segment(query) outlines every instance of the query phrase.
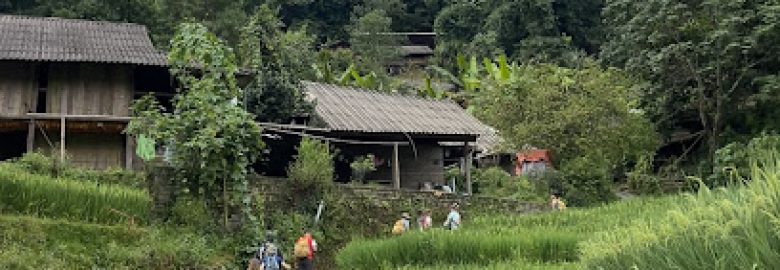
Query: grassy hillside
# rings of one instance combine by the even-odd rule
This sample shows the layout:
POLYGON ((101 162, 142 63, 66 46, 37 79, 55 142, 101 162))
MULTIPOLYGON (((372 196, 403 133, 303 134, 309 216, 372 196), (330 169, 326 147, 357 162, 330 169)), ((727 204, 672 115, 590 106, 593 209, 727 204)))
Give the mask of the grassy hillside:
POLYGON ((672 207, 680 201, 679 197, 637 199, 590 209, 574 209, 561 213, 549 213, 526 216, 483 216, 464 221, 464 229, 454 232, 439 230, 423 233, 414 232, 403 236, 384 239, 364 240, 354 240, 337 255, 338 266, 348 269, 371 269, 372 266, 381 265, 388 269, 403 267, 410 269, 467 269, 478 266, 493 269, 516 269, 520 268, 557 269, 569 269, 576 268, 579 258, 579 244, 593 236, 595 232, 603 231, 651 220, 663 215, 672 207))
POLYGON ((225 254, 217 251, 220 241, 189 232, 158 228, 140 228, 117 225, 101 225, 78 222, 7 215, 0 215, 0 269, 90 269, 94 268, 119 269, 203 269, 231 265, 233 258, 231 253, 225 254))
POLYGON ((465 221, 464 229, 456 232, 435 231, 423 233, 415 232, 400 237, 353 241, 338 254, 337 261, 340 267, 346 269, 371 269, 378 266, 388 269, 620 269, 780 269, 780 196, 780 158, 773 156, 753 165, 750 185, 736 185, 728 189, 712 190, 703 189, 697 194, 658 198, 641 198, 589 209, 573 210, 562 213, 550 213, 525 216, 485 216, 465 221))
POLYGON ((162 224, 152 226, 147 219, 150 207, 150 198, 146 191, 126 185, 113 184, 116 175, 102 175, 98 172, 89 172, 97 178, 89 179, 76 178, 75 169, 61 177, 53 177, 48 168, 31 165, 28 158, 18 162, 0 164, 0 269, 198 269, 231 268, 236 261, 235 252, 228 240, 214 235, 162 224))
POLYGON ((0 168, 0 213, 21 214, 42 217, 67 219, 67 220, 106 224, 127 223, 131 219, 136 223, 142 223, 147 220, 151 200, 147 192, 143 190, 114 184, 102 184, 98 182, 83 181, 68 177, 54 178, 49 175, 32 173, 29 169, 17 163, 1 163, 0 168))

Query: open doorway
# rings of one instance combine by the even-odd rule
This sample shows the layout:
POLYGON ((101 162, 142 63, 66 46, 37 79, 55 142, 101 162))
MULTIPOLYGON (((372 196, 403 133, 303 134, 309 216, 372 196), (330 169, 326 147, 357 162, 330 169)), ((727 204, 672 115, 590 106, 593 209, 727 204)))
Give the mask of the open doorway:
POLYGON ((27 136, 26 132, 22 131, 13 131, 9 132, 0 132, 0 142, 3 142, 3 147, 0 147, 0 161, 2 161, 23 156, 26 151, 26 147, 27 143, 26 140, 27 136))

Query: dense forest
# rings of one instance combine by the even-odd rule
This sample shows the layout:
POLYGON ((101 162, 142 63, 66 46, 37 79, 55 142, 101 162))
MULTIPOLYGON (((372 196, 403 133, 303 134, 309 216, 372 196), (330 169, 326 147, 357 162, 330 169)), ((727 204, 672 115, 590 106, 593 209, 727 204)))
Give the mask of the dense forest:
POLYGON ((170 41, 181 22, 199 22, 234 49, 241 67, 251 69, 255 79, 249 88, 248 109, 262 121, 283 121, 310 108, 296 91, 296 81, 303 79, 326 81, 373 89, 455 100, 502 133, 511 149, 530 145, 553 149, 560 167, 603 160, 603 177, 625 173, 640 160, 649 160, 652 169, 673 175, 696 174, 715 184, 725 181, 718 175, 750 138, 779 131, 777 91, 780 87, 780 3, 769 1, 694 0, 686 1, 644 0, 271 0, 118 0, 0 0, 0 13, 130 22, 148 26, 154 42, 161 50, 170 50, 170 41), (436 32, 436 48, 432 65, 424 70, 410 71, 411 75, 389 74, 385 66, 399 56, 394 48, 405 41, 381 33, 391 32, 436 32), (413 87, 400 78, 445 82, 455 86, 454 90, 413 87), (344 69, 353 76, 337 78, 344 69))

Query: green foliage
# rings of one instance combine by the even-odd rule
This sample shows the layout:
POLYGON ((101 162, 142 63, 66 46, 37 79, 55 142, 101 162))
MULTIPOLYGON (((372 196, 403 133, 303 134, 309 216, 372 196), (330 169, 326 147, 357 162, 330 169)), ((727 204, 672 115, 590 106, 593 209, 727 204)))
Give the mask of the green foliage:
POLYGON ((68 163, 67 158, 64 163, 59 161, 59 157, 52 157, 36 152, 26 154, 20 158, 12 161, 15 166, 22 168, 28 173, 33 174, 42 175, 55 178, 61 177, 79 181, 90 182, 100 184, 107 184, 127 186, 134 188, 145 189, 147 185, 144 175, 138 172, 124 170, 116 168, 112 168, 104 171, 100 171, 78 168, 68 163))
POLYGON ((397 48, 402 43, 397 36, 387 35, 391 30, 392 19, 387 17, 385 12, 381 10, 374 10, 356 19, 354 23, 347 29, 350 34, 350 47, 357 57, 357 68, 362 71, 375 73, 380 77, 386 76, 386 67, 393 62, 400 59, 400 53, 397 48))
POLYGON ((563 68, 550 65, 510 65, 501 57, 497 62, 485 61, 484 66, 488 74, 478 85, 480 92, 470 105, 477 106, 476 115, 498 129, 506 140, 517 149, 530 145, 551 150, 556 164, 562 164, 563 181, 560 187, 551 187, 557 192, 564 192, 566 199, 575 205, 583 205, 611 200, 612 196, 612 174, 614 170, 623 166, 628 162, 637 159, 644 153, 655 150, 657 139, 651 124, 641 113, 632 108, 632 81, 616 70, 606 70, 590 65, 576 69, 563 68))
POLYGON ((353 176, 353 180, 361 182, 364 180, 365 174, 375 171, 376 169, 374 165, 374 155, 370 154, 369 155, 358 157, 349 165, 352 170, 353 176))
POLYGON ((608 165, 603 162, 603 156, 597 155, 590 155, 575 158, 564 163, 561 169, 563 183, 561 192, 567 205, 578 206, 585 206, 600 203, 604 203, 612 201, 616 199, 613 189, 613 180, 608 165))
MULTIPOLYGON (((493 197, 509 198, 521 201, 534 202, 544 202, 548 193, 546 188, 538 188, 525 177, 514 177, 499 167, 491 167, 484 169, 476 169, 472 171, 473 182, 478 186, 478 193, 493 197)), ((535 180, 531 181, 540 182, 535 180)))
MULTIPOLYGON (((540 65, 523 65, 509 70, 515 74, 505 81, 485 79, 481 87, 481 94, 477 98, 477 116, 499 130, 503 138, 517 150, 527 145, 550 150, 555 163, 564 165, 577 159, 581 164, 571 166, 583 171, 563 170, 571 179, 588 178, 595 176, 605 176, 600 179, 587 179, 600 183, 617 168, 647 152, 654 151, 658 141, 652 125, 641 113, 633 108, 632 91, 633 82, 617 70, 605 69, 590 65, 575 69, 564 68, 544 64, 540 65)), ((609 190, 607 185, 596 190, 609 190)))
POLYGON ((578 65, 580 52, 597 53, 601 38, 600 12, 603 4, 603 0, 571 1, 551 1, 547 0, 517 1, 461 1, 444 8, 437 16, 434 28, 438 35, 436 52, 440 65, 453 71, 457 52, 468 52, 479 57, 492 57, 503 54, 509 55, 513 60, 524 61, 543 61, 568 65, 578 65))
POLYGON ((337 262, 340 268, 349 269, 369 269, 373 266, 384 265, 395 267, 407 265, 435 265, 439 263, 456 264, 464 264, 488 261, 505 261, 517 257, 523 257, 530 261, 553 262, 572 260, 576 258, 576 245, 579 240, 576 234, 550 231, 545 234, 540 231, 535 234, 524 235, 521 231, 513 231, 511 236, 504 231, 451 232, 437 229, 429 232, 421 233, 409 233, 402 236, 383 240, 357 240, 353 241, 339 252, 337 262))
POLYGON ((0 212, 20 214, 52 218, 61 218, 76 221, 90 222, 107 224, 128 223, 145 223, 148 219, 151 199, 145 191, 116 185, 95 183, 73 178, 54 178, 46 174, 37 174, 27 171, 27 166, 10 163, 0 164, 0 212))
POLYGON ((713 173, 703 180, 708 187, 713 187, 726 186, 730 184, 734 184, 744 179, 749 180, 751 176, 750 167, 750 158, 760 154, 764 151, 775 151, 780 150, 780 136, 776 135, 767 135, 765 134, 752 139, 746 144, 735 142, 728 144, 715 152, 713 173))
POLYGON ((333 155, 330 151, 328 145, 324 142, 312 139, 304 138, 301 142, 297 149, 298 153, 295 160, 288 169, 288 178, 290 179, 292 190, 301 200, 306 200, 303 205, 313 205, 314 200, 322 197, 324 193, 333 185, 334 174, 333 155))
POLYGON ((88 269, 93 268, 116 269, 205 269, 224 267, 237 267, 231 263, 231 255, 221 252, 219 248, 225 244, 222 239, 209 237, 183 231, 153 228, 138 228, 123 226, 108 226, 66 221, 16 216, 0 216, 0 269, 88 269))
POLYGON ((684 201, 672 209, 666 217, 658 220, 641 222, 628 227, 601 233, 583 245, 583 263, 587 269, 625 269, 629 268, 646 269, 728 269, 748 268, 753 269, 774 269, 780 267, 780 238, 777 234, 780 191, 780 160, 774 151, 764 151, 751 157, 750 168, 752 182, 744 187, 736 187, 711 191, 703 186, 697 194, 686 196, 684 201), (712 254, 720 254, 715 261, 712 254))
POLYGON ((780 6, 776 1, 746 1, 708 0, 684 2, 656 0, 638 1, 620 0, 609 1, 604 10, 605 22, 610 28, 601 56, 604 63, 622 68, 648 82, 642 88, 642 104, 648 115, 665 135, 680 130, 686 130, 692 133, 700 132, 706 140, 701 148, 710 162, 716 152, 731 135, 754 135, 766 130, 777 130, 777 101, 774 97, 779 89, 776 83, 780 62, 778 53, 780 25, 777 21, 777 10, 780 6))
POLYGON ((661 178, 658 176, 653 174, 652 169, 652 160, 650 154, 644 155, 637 159, 631 172, 628 173, 628 185, 631 190, 632 191, 637 194, 647 194, 652 195, 659 194, 663 191, 661 185, 661 178))
POLYGON ((223 225, 227 226, 228 211, 238 208, 244 209, 248 202, 246 173, 247 167, 254 161, 256 154, 263 146, 260 136, 260 130, 252 116, 241 108, 239 102, 240 91, 235 76, 238 70, 232 50, 226 46, 203 26, 196 24, 183 24, 172 41, 169 57, 172 72, 185 91, 174 99, 174 113, 162 112, 154 100, 144 99, 135 103, 133 111, 136 118, 129 123, 128 131, 132 134, 145 134, 157 141, 166 142, 173 150, 171 164, 177 171, 177 181, 181 182, 185 192, 196 198, 203 198, 209 206, 214 216, 221 215, 223 225), (193 72, 192 66, 196 66, 199 72, 193 72))
POLYGON ((305 100, 301 92, 299 83, 301 79, 314 77, 308 64, 316 58, 313 48, 314 38, 307 33, 305 28, 295 31, 291 30, 283 31, 284 23, 277 17, 277 12, 266 5, 261 5, 246 26, 242 28, 242 37, 240 45, 240 49, 242 64, 251 73, 252 81, 245 91, 246 105, 249 111, 253 113, 258 121, 266 122, 289 123, 292 117, 309 113, 313 107, 305 100))
POLYGON ((208 212, 208 208, 204 201, 185 196, 179 196, 171 209, 171 216, 169 220, 173 225, 181 227, 191 228, 199 230, 207 230, 213 228, 213 219, 208 212))
POLYGON ((616 227, 628 226, 640 221, 650 221, 664 215, 670 207, 685 200, 681 197, 665 197, 661 198, 643 198, 587 209, 571 209, 564 212, 554 212, 526 215, 505 215, 486 213, 468 217, 462 230, 451 232, 435 230, 431 232, 407 234, 403 236, 384 239, 356 239, 340 251, 336 259, 339 267, 347 269, 436 269, 470 269, 476 265, 482 269, 546 269, 578 269, 578 259, 581 251, 579 244, 589 239, 599 232, 612 230, 616 227))

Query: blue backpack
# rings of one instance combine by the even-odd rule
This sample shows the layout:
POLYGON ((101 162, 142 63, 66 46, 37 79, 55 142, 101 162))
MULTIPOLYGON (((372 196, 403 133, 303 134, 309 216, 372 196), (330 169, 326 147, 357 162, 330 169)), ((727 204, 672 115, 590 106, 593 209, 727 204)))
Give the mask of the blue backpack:
POLYGON ((270 243, 266 243, 263 247, 261 247, 256 256, 262 261, 264 266, 263 269, 266 270, 281 270, 281 259, 278 248, 274 244, 270 243))

